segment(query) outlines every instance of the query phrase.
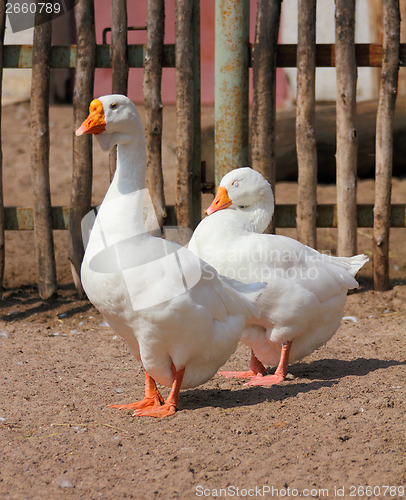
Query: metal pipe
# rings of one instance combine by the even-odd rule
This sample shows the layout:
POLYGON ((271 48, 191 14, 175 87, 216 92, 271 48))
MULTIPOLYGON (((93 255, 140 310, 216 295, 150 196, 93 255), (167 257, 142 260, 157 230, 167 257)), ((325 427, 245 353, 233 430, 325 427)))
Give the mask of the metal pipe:
POLYGON ((249 54, 249 0, 216 0, 215 11, 215 181, 217 186, 225 174, 231 170, 248 164, 248 76, 249 54))

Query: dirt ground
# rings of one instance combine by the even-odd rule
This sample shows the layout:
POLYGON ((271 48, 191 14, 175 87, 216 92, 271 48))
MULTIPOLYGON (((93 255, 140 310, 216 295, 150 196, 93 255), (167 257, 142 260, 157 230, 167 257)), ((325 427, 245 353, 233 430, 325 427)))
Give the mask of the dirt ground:
MULTIPOLYGON (((120 498, 193 498, 197 497, 286 498, 402 498, 405 490, 405 401, 406 231, 398 228, 391 233, 391 290, 383 293, 373 292, 370 263, 361 273, 359 290, 349 295, 341 328, 328 344, 290 368, 290 378, 278 387, 244 387, 244 382, 216 377, 201 387, 181 392, 179 410, 174 417, 160 420, 133 417, 127 412, 108 408, 108 404, 134 401, 143 397, 143 373, 121 338, 116 337, 90 303, 76 298, 69 269, 66 231, 54 232, 60 297, 44 304, 37 296, 33 235, 29 232, 7 232, 5 292, 0 308, 0 498, 24 500, 120 498)), ((26 103, 3 107, 3 140, 5 205, 31 205, 29 158, 29 107, 26 103)), ((52 201, 54 205, 69 204, 72 127, 72 108, 58 106, 51 108, 51 167, 52 201)), ((173 203, 174 155, 173 131, 167 128, 164 147, 167 203, 173 203)), ((108 184, 107 156, 95 148, 94 202, 99 203, 108 184)), ((296 184, 287 182, 277 184, 276 196, 279 203, 295 202, 296 184)), ((241 369, 248 364, 249 352, 242 345, 224 367, 228 369, 241 369)), ((336 251, 336 231, 318 230, 318 248, 336 251)), ((373 202, 373 180, 359 182, 359 202, 373 202)), ((406 179, 394 179, 393 203, 406 202, 406 179)), ((358 252, 371 253, 371 230, 359 229, 358 252)), ((335 186, 319 186, 319 202, 331 202, 335 186)), ((204 111, 203 124, 212 120, 212 110, 204 111)), ((173 121, 173 110, 165 110, 166 123, 173 121)), ((203 203, 207 206, 211 195, 206 195, 203 203)), ((294 237, 294 229, 284 233, 294 237)))

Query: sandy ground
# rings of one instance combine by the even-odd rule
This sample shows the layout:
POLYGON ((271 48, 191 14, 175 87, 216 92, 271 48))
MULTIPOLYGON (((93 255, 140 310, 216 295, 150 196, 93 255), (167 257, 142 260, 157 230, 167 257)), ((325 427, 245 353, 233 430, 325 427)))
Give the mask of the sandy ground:
MULTIPOLYGON (((179 410, 173 418, 158 420, 132 417, 128 413, 108 408, 108 404, 135 401, 143 396, 143 373, 123 342, 104 323, 98 312, 86 301, 76 299, 69 270, 66 231, 54 232, 60 293, 58 299, 46 304, 39 300, 35 288, 35 264, 32 232, 7 232, 5 294, 0 306, 0 367, 0 499, 188 498, 209 497, 294 498, 301 495, 316 498, 402 498, 405 481, 404 449, 405 439, 404 409, 406 285, 405 230, 391 231, 391 290, 380 294, 372 290, 370 264, 361 273, 359 291, 349 295, 341 328, 329 343, 291 368, 289 380, 271 388, 247 388, 243 382, 216 377, 197 389, 181 392, 179 410)), ((31 205, 29 158, 29 109, 26 103, 3 108, 3 137, 5 205, 31 205)), ((51 174, 53 205, 69 204, 72 128, 72 110, 68 107, 51 108, 51 174)), ((99 203, 108 184, 107 157, 95 147, 94 202, 99 203)), ((174 142, 168 131, 165 140, 167 202, 173 203, 174 142)), ((241 345, 224 368, 241 369, 248 364, 249 352, 241 345)), ((336 250, 336 231, 318 230, 318 248, 336 250)), ((296 184, 278 183, 277 201, 294 203, 296 184)), ((373 202, 373 180, 359 182, 359 202, 373 202)), ((394 179, 393 202, 406 202, 406 179, 394 179)), ((371 230, 359 229, 358 251, 371 253, 371 230)), ((319 202, 331 202, 335 186, 319 186, 319 202)), ((173 110, 165 111, 166 124, 173 120, 173 110)), ((203 123, 211 121, 210 110, 203 117, 203 123)), ((211 195, 206 195, 203 203, 207 205, 211 195)), ((294 229, 284 232, 294 237, 294 229)))

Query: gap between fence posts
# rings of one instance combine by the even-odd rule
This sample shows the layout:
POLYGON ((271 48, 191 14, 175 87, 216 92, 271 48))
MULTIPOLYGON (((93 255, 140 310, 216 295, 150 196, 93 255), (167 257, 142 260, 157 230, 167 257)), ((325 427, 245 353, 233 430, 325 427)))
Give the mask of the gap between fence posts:
POLYGON ((144 60, 144 72, 143 89, 145 105, 145 117, 147 166, 146 181, 160 227, 162 228, 166 214, 165 208, 164 185, 162 166, 162 132, 163 120, 162 113, 161 88, 162 66, 165 20, 165 0, 148 0, 147 29, 147 42, 144 60))
MULTIPOLYGON (((81 298, 85 295, 80 279, 80 269, 84 252, 81 229, 81 219, 91 210, 93 161, 92 150, 92 136, 88 134, 78 137, 73 133, 73 158, 71 196, 69 224, 69 252, 74 283, 81 298)), ((75 7, 75 14, 77 38, 77 63, 76 67, 73 99, 74 131, 78 128, 88 115, 88 108, 93 96, 96 46, 94 12, 94 0, 79 0, 75 7)))
POLYGON ((298 190, 297 213, 297 231, 299 241, 306 245, 317 248, 316 214, 317 202, 317 154, 315 132, 315 80, 316 58, 316 0, 299 0, 298 7, 298 33, 297 56, 297 90, 296 113, 296 145, 298 165, 298 190))
POLYGON ((337 84, 336 113, 337 140, 336 149, 338 235, 338 243, 337 254, 343 256, 351 256, 357 252, 357 226, 356 211, 357 167, 357 155, 358 139, 354 121, 356 112, 356 93, 357 71, 354 40, 355 34, 355 0, 336 0, 335 20, 336 46, 336 80, 337 84))
POLYGON ((33 44, 33 57, 31 95, 31 169, 33 196, 34 234, 37 263, 37 275, 39 296, 43 299, 49 299, 57 294, 56 272, 52 226, 49 169, 49 101, 50 79, 50 61, 52 26, 51 16, 44 8, 42 12, 36 11, 33 44))
MULTIPOLYGON (((112 93, 127 95, 128 83, 128 72, 129 68, 128 59, 128 43, 127 0, 111 0, 111 51, 112 73, 112 93)), ((114 175, 116 168, 117 147, 115 145, 109 153, 109 172, 111 181, 114 175)))
POLYGON ((373 237, 373 270, 374 286, 376 290, 382 291, 389 289, 389 237, 391 208, 390 204, 391 198, 391 188, 393 153, 393 135, 394 115, 397 93, 399 62, 400 22, 399 0, 384 0, 383 5, 384 32, 383 41, 383 55, 380 90, 377 117, 376 136, 376 161, 374 218, 373 237))
POLYGON ((4 276, 5 254, 5 217, 3 191, 3 166, 2 143, 1 123, 2 113, 1 99, 2 93, 3 69, 4 39, 6 19, 6 2, 1 2, 0 7, 0 300, 2 297, 4 276))

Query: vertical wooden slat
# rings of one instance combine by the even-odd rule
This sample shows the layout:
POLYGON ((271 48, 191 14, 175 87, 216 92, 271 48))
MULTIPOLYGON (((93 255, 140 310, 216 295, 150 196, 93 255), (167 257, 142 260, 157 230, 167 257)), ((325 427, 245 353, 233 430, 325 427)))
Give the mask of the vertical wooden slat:
POLYGON ((357 182, 357 150, 358 140, 354 121, 356 112, 356 90, 357 72, 354 41, 355 23, 355 0, 336 0, 335 20, 336 24, 336 70, 337 92, 336 112, 337 128, 336 164, 337 172, 337 206, 338 228, 338 255, 349 256, 355 254, 357 249, 356 187, 357 182))
POLYGON ((147 181, 147 186, 152 199, 159 225, 162 227, 164 219, 166 215, 165 210, 164 185, 162 167, 162 111, 161 90, 162 62, 164 38, 165 4, 164 0, 148 0, 147 33, 147 44, 144 62, 144 71, 143 90, 145 103, 146 123, 147 181))
POLYGON ((128 85, 128 71, 127 36, 127 0, 112 0, 112 69, 112 93, 126 94, 128 85))
MULTIPOLYGON (((373 43, 382 44, 383 35, 382 0, 369 0, 368 2, 369 22, 371 42, 373 43)), ((373 86, 374 98, 378 98, 379 94, 379 89, 381 69, 380 67, 372 72, 373 78, 373 86)))
MULTIPOLYGON (((253 60, 253 100, 251 130, 251 167, 259 172, 271 183, 273 190, 275 186, 276 157, 275 150, 276 97, 276 58, 281 6, 281 0, 258 0, 253 60)), ((275 225, 273 220, 268 230, 273 232, 275 225)))
MULTIPOLYGON (((112 94, 127 94, 128 82, 128 68, 129 70, 127 47, 127 0, 112 0, 111 4, 112 18, 112 51, 111 55, 112 61, 112 94)), ((109 154, 109 162, 110 180, 113 178, 116 167, 116 147, 114 147, 109 154)))
POLYGON ((5 29, 6 17, 5 11, 6 7, 6 3, 1 1, 0 8, 0 298, 2 297, 4 276, 5 252, 5 218, 3 194, 3 164, 2 147, 1 120, 2 114, 1 105, 2 89, 3 67, 3 49, 5 29))
MULTIPOLYGON (((91 207, 92 187, 92 137, 88 135, 77 137, 73 133, 73 160, 69 230, 69 252, 73 277, 79 296, 85 296, 80 280, 80 268, 83 256, 83 247, 81 231, 81 220, 91 207)), ((74 131, 78 128, 88 115, 88 108, 93 96, 94 77, 96 46, 94 14, 94 0, 79 0, 75 7, 75 15, 77 35, 77 62, 75 76, 73 104, 74 114, 74 131)))
MULTIPOLYGON (((400 27, 400 43, 406 43, 406 2, 400 2, 400 16, 402 21, 400 27)), ((399 95, 406 96, 406 67, 399 67, 399 95)))
POLYGON ((194 125, 193 121, 194 101, 193 60, 193 3, 189 0, 176 0, 176 46, 175 50, 176 56, 176 114, 177 148, 176 195, 175 207, 178 226, 193 227, 192 186, 191 166, 193 161, 194 139, 194 125))
POLYGON ((317 155, 315 133, 315 86, 316 50, 315 46, 316 40, 316 0, 299 0, 298 9, 297 83, 296 124, 296 143, 298 166, 298 186, 297 223, 298 239, 304 244, 315 248, 317 244, 316 217, 317 193, 317 155))
POLYGON ((399 0, 383 0, 384 33, 383 40, 383 54, 380 91, 377 116, 376 137, 376 163, 375 186, 374 222, 373 233, 373 273, 375 289, 382 291, 389 288, 389 240, 392 164, 393 156, 393 136, 394 116, 397 91, 399 60, 400 24, 399 0))
POLYGON ((45 9, 36 12, 33 45, 32 81, 31 92, 31 166, 34 209, 34 228, 38 278, 38 289, 40 297, 48 300, 57 294, 56 272, 52 228, 49 171, 49 105, 51 37, 52 33, 51 15, 47 13, 45 9))
POLYGON ((194 91, 194 109, 193 113, 194 129, 194 137, 192 171, 192 196, 193 204, 192 209, 193 229, 198 225, 201 219, 202 204, 201 201, 202 188, 201 159, 201 95, 200 72, 201 63, 200 46, 200 0, 193 0, 194 7, 193 10, 193 33, 194 37, 193 44, 193 69, 194 91))

